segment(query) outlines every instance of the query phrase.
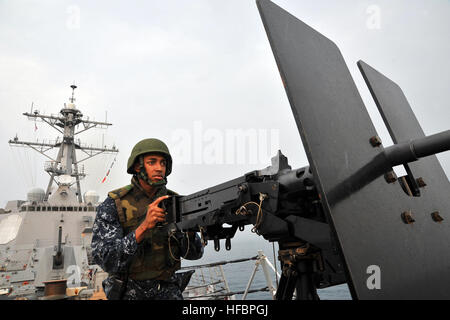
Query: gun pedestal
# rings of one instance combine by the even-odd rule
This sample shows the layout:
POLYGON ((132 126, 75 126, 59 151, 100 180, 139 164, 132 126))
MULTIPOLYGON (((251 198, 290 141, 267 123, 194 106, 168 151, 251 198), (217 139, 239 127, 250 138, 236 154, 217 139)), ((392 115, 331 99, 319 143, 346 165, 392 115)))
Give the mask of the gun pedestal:
POLYGON ((308 244, 292 249, 279 250, 279 259, 282 265, 283 270, 276 296, 276 300, 291 300, 293 296, 294 290, 296 290, 296 300, 319 300, 317 293, 317 271, 323 271, 322 258, 319 251, 315 249, 308 244))

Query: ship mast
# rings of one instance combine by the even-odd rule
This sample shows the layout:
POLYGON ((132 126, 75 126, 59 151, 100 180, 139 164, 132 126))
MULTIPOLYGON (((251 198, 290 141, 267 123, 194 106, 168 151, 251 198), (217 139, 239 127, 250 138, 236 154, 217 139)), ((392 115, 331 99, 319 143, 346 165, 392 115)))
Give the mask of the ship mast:
POLYGON ((30 119, 39 119, 58 131, 63 135, 62 142, 57 139, 54 143, 20 141, 17 136, 13 139, 8 141, 10 145, 18 146, 29 147, 40 153, 49 159, 45 165, 45 171, 50 175, 50 179, 45 196, 44 201, 47 201, 50 194, 53 183, 60 185, 61 182, 55 177, 69 176, 75 178, 76 188, 76 194, 79 202, 82 203, 80 180, 85 177, 84 170, 79 171, 79 164, 84 161, 102 153, 117 153, 119 150, 114 146, 111 148, 102 147, 98 148, 82 145, 79 138, 76 142, 74 137, 78 134, 95 127, 104 129, 113 124, 105 122, 91 121, 87 119, 83 119, 83 114, 76 107, 74 103, 75 101, 74 92, 77 86, 71 84, 72 94, 69 100, 70 102, 61 109, 59 115, 46 115, 40 114, 38 110, 22 113, 30 119), (53 148, 59 148, 56 160, 46 153, 53 148), (76 150, 83 152, 86 156, 82 159, 77 161, 76 150), (80 131, 75 127, 81 125, 80 131))

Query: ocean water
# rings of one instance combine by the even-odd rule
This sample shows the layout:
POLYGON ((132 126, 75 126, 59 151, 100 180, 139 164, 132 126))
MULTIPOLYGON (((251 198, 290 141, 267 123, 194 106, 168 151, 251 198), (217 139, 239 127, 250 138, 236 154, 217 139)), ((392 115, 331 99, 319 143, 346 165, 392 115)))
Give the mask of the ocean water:
MULTIPOLYGON (((238 233, 232 240, 232 247, 230 251, 225 250, 224 245, 224 240, 220 241, 221 249, 218 253, 214 249, 213 242, 209 241, 202 259, 193 261, 183 260, 182 266, 188 266, 206 264, 222 261, 227 261, 258 256, 258 250, 262 250, 271 263, 275 266, 274 261, 273 244, 267 241, 262 237, 256 235, 249 232, 238 233)), ((223 265, 223 269, 230 289, 233 292, 244 291, 248 283, 255 266, 255 260, 223 265)), ((321 300, 350 300, 351 296, 347 285, 344 284, 324 289, 319 289, 318 294, 321 300)), ((266 287, 267 285, 261 266, 259 266, 251 285, 250 289, 258 289, 266 287)), ((271 300, 271 294, 267 291, 262 291, 248 294, 246 300, 271 300)), ((279 262, 277 258, 278 250, 278 246, 275 242, 275 261, 277 261, 277 270, 281 275, 281 270, 279 262)), ((275 273, 270 269, 274 286, 276 286, 276 280, 275 273)), ((242 294, 237 294, 236 299, 242 299, 242 294)))

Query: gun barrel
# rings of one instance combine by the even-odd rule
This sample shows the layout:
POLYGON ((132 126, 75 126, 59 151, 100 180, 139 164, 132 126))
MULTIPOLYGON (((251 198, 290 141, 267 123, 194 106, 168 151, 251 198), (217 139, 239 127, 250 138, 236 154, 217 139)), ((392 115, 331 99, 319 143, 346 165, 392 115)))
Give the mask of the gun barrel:
POLYGON ((61 226, 59 227, 58 240, 57 255, 60 256, 62 252, 61 248, 62 240, 62 228, 61 226))
POLYGON ((64 256, 63 257, 62 246, 62 228, 63 227, 59 226, 58 235, 58 241, 56 254, 53 257, 53 269, 59 269, 63 268, 64 256))
POLYGON ((421 138, 415 139, 408 142, 393 145, 385 149, 384 153, 390 165, 393 166, 404 164, 415 161, 421 158, 442 152, 450 150, 450 130, 448 130, 443 132, 421 138))

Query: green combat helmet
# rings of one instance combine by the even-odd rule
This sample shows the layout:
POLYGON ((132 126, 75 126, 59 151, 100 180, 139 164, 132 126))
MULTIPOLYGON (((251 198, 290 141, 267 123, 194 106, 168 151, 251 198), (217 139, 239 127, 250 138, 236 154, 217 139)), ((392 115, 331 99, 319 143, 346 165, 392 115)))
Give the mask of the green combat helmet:
POLYGON ((135 145, 132 150, 129 158, 127 164, 127 173, 132 174, 138 174, 138 176, 152 186, 158 186, 165 185, 167 181, 166 177, 171 173, 172 167, 172 159, 168 148, 166 144, 160 140, 152 138, 142 140, 135 145), (148 178, 145 168, 144 170, 143 156, 148 153, 159 153, 163 155, 166 159, 167 163, 166 168, 166 173, 163 181, 153 182, 148 178), (139 173, 135 172, 134 165, 137 160, 139 161, 141 169, 139 173))

